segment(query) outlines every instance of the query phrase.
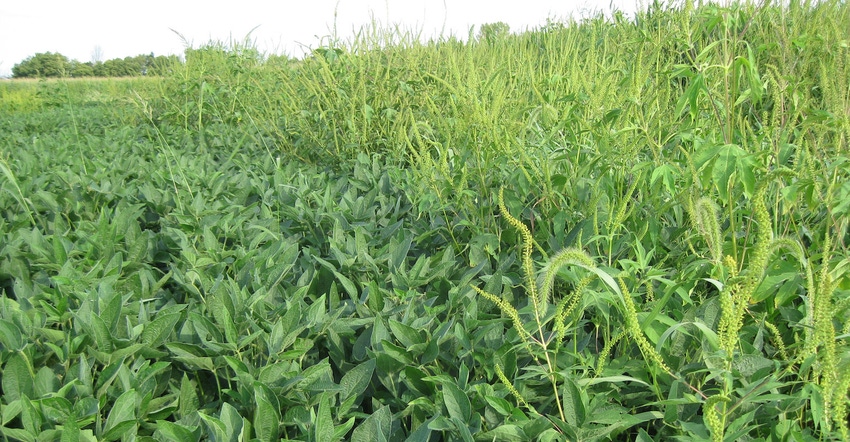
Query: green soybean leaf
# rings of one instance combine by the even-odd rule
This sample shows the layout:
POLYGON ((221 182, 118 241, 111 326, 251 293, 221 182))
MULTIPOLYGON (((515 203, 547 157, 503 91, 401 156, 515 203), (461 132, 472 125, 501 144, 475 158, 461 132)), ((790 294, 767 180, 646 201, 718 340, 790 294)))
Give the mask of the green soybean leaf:
POLYGON ((90 318, 90 324, 92 333, 98 349, 103 352, 109 353, 113 351, 113 341, 112 336, 107 325, 99 315, 93 314, 90 318))
POLYGON ((383 355, 387 355, 393 359, 401 366, 414 364, 414 361, 410 354, 403 348, 395 345, 388 341, 385 340, 381 342, 384 351, 383 355))
MULTIPOLYGON (((215 442, 230 442, 231 440, 228 434, 228 430, 223 421, 215 417, 211 416, 199 411, 199 416, 204 423, 207 429, 207 435, 209 439, 215 442)), ((226 402, 223 406, 230 406, 226 402)))
POLYGON ((103 368, 97 378, 94 385, 97 395, 100 396, 106 394, 106 391, 118 375, 118 373, 124 366, 124 360, 120 360, 112 363, 103 368))
POLYGON ((18 326, 11 322, 4 319, 0 319, 0 342, 9 350, 17 351, 23 349, 23 339, 22 334, 18 326))
POLYGON ((368 386, 374 372, 376 364, 375 359, 369 359, 350 370, 343 376, 340 382, 342 389, 340 396, 343 401, 349 398, 363 393, 368 386))
POLYGON ((508 401, 503 398, 492 396, 486 396, 485 399, 487 402, 495 411, 504 416, 507 416, 511 414, 514 408, 508 401))
POLYGON ((461 434, 461 437, 464 442, 473 442, 474 440, 467 422, 460 419, 456 417, 451 417, 450 421, 454 426, 457 431, 461 434))
POLYGON ((122 296, 116 292, 115 293, 111 293, 106 301, 101 300, 103 303, 99 315, 110 332, 115 329, 119 319, 123 303, 122 296))
POLYGON ((345 422, 340 425, 335 426, 333 440, 343 440, 349 433, 354 426, 356 420, 353 416, 345 422))
POLYGON ((171 314, 159 315, 151 322, 146 324, 140 336, 140 341, 144 344, 154 347, 161 345, 169 336, 174 329, 181 316, 181 313, 169 313, 171 314))
POLYGON ((32 435, 37 435, 41 433, 41 429, 44 419, 40 409, 35 407, 27 396, 21 396, 21 421, 24 428, 32 435))
POLYGON ((223 310, 220 315, 220 324, 224 327, 226 342, 236 345, 238 345, 239 339, 239 335, 234 323, 233 319, 228 310, 223 310))
POLYGON ((327 261, 316 256, 312 257, 320 264, 325 267, 332 272, 334 276, 340 283, 348 294, 352 299, 356 299, 358 295, 358 292, 355 284, 347 277, 338 271, 334 265, 327 261))
POLYGON ((418 368, 413 366, 407 366, 403 368, 404 382, 410 386, 415 391, 424 396, 429 396, 435 393, 434 383, 422 380, 428 375, 425 372, 418 368))
POLYGON ((198 410, 200 404, 195 387, 189 379, 187 374, 184 372, 181 382, 178 400, 178 409, 177 414, 180 418, 189 416, 193 412, 198 410))
POLYGON ((43 397, 48 396, 57 391, 59 386, 59 381, 52 368, 42 366, 36 374, 34 381, 34 387, 35 397, 43 397))
POLYGON ((329 442, 333 440, 334 430, 333 420, 331 416, 329 395, 324 392, 321 397, 315 423, 315 440, 318 442, 329 442))
POLYGON ((392 413, 388 406, 383 406, 376 411, 361 423, 354 431, 351 438, 351 442, 384 442, 389 441, 392 424, 392 413))
POLYGON ((278 439, 279 433, 279 426, 280 418, 278 414, 278 410, 273 406, 271 402, 257 392, 260 390, 255 390, 255 413, 253 423, 256 438, 262 441, 274 441, 278 439))
POLYGON ((221 421, 224 424, 226 437, 227 437, 226 441, 231 442, 237 442, 239 441, 243 426, 243 420, 237 409, 228 403, 224 403, 222 406, 222 410, 220 415, 221 421))
POLYGON ((468 396, 453 383, 449 382, 444 382, 442 388, 444 403, 448 412, 450 417, 455 418, 464 423, 468 422, 471 416, 471 404, 468 396))
POLYGON ((21 415, 21 399, 16 399, 18 400, 10 401, 8 405, 4 405, 0 413, 0 426, 8 425, 11 421, 21 415))
POLYGON ((367 288, 368 291, 367 296, 366 303, 370 311, 376 315, 382 311, 385 305, 383 295, 376 281, 372 280, 369 284, 367 288))
POLYGON ((431 430, 431 425, 435 418, 434 416, 426 421, 420 424, 413 432, 409 434, 405 442, 428 442, 430 439, 432 428, 431 430))
POLYGON ((391 319, 388 322, 389 327, 395 337, 404 347, 409 348, 414 345, 419 344, 423 342, 422 336, 420 336, 419 331, 414 328, 391 319))
POLYGON ((14 186, 16 193, 10 191, 19 204, 22 205, 30 221, 34 225, 36 225, 35 219, 33 218, 32 211, 26 199, 23 194, 14 174, 5 161, 0 160, 0 170, 5 176, 8 181, 14 186))
POLYGON ((28 359, 21 353, 14 353, 7 361, 2 372, 2 386, 4 394, 3 401, 8 404, 19 399, 24 396, 32 398, 34 391, 33 369, 28 359))
POLYGON ((110 411, 104 426, 103 440, 115 440, 121 438, 129 430, 136 425, 136 407, 138 395, 134 388, 125 392, 120 396, 116 400, 110 411))
POLYGON ((136 421, 131 420, 127 421, 119 422, 114 426, 107 431, 103 433, 102 439, 108 441, 121 439, 121 437, 130 433, 130 432, 135 433, 136 421))
POLYGON ((26 430, 18 428, 14 428, 2 427, 0 431, 2 431, 3 436, 10 440, 24 442, 37 442, 36 436, 33 435, 26 430))
POLYGON ((412 245, 413 235, 408 233, 409 234, 404 235, 404 239, 392 249, 390 261, 391 269, 396 270, 402 267, 406 261, 408 253, 412 245))
POLYGON ((60 438, 60 442, 79 442, 81 439, 81 434, 79 426, 74 415, 69 415, 68 419, 64 423, 60 438))
POLYGON ((171 441, 177 442, 192 441, 196 442, 200 440, 201 435, 197 428, 191 429, 179 424, 162 420, 157 421, 157 431, 164 437, 171 441))
POLYGON ((490 431, 477 435, 479 440, 512 442, 523 440, 529 440, 528 436, 525 433, 522 428, 516 425, 507 424, 497 427, 490 431))

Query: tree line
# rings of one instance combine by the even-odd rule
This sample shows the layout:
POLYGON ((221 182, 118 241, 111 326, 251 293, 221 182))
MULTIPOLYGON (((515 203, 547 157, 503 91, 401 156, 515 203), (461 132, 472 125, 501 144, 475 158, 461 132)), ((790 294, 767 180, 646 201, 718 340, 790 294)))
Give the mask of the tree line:
POLYGON ((74 77, 116 77, 139 76, 161 76, 169 73, 181 61, 176 55, 156 56, 152 53, 147 55, 138 55, 133 57, 117 58, 104 61, 84 62, 74 61, 59 53, 46 52, 34 54, 12 67, 12 78, 45 78, 74 77))
MULTIPOLYGON (((78 62, 59 53, 43 52, 29 57, 12 67, 12 78, 57 78, 155 76, 167 75, 183 62, 177 55, 156 56, 152 53, 103 61, 78 62)), ((228 47, 217 42, 212 42, 197 49, 187 48, 185 54, 186 59, 224 56, 238 54, 239 65, 249 60, 251 64, 286 65, 295 60, 285 55, 270 55, 266 57, 250 45, 244 46, 228 47)), ((476 41, 493 44, 511 34, 509 25, 503 22, 498 22, 481 25, 476 41)), ((323 54, 327 52, 320 48, 313 54, 323 54)))

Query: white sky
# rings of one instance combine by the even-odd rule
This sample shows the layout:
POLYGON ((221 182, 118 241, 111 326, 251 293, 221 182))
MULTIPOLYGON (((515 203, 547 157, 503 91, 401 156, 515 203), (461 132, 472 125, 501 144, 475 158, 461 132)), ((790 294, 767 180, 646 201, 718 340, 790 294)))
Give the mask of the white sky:
POLYGON ((251 37, 261 51, 299 56, 303 54, 302 45, 313 48, 320 46, 320 37, 330 35, 335 21, 338 37, 345 39, 373 18, 383 25, 398 24, 407 30, 418 30, 426 37, 452 34, 464 38, 470 26, 501 21, 508 23, 513 32, 544 25, 547 18, 581 17, 591 10, 610 10, 612 5, 627 13, 634 12, 638 0, 318 0, 190 0, 153 0, 137 1, 115 0, 3 0, 0 4, 0 77, 10 75, 12 66, 39 52, 57 52, 82 62, 92 61, 95 47, 100 47, 103 60, 152 53, 156 55, 183 54, 184 43, 171 29, 179 31, 195 48, 210 40, 227 41, 234 39, 241 42, 254 27, 251 37))

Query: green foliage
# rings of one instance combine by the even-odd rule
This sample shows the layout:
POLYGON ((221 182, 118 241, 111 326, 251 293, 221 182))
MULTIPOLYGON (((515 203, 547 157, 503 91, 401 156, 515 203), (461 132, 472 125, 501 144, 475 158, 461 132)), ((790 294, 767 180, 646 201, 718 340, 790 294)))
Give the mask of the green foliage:
POLYGON ((58 53, 45 52, 47 53, 38 53, 13 66, 12 71, 14 78, 33 78, 56 77, 63 77, 68 75, 69 59, 63 55, 58 53))
POLYGON ((508 24, 503 22, 498 22, 494 23, 489 23, 481 25, 478 34, 478 42, 485 42, 489 44, 495 44, 498 40, 506 38, 510 32, 510 28, 508 24))
POLYGON ((717 6, 686 3, 682 9, 655 4, 632 20, 618 13, 511 34, 496 24, 468 43, 449 38, 422 44, 411 34, 367 28, 352 42, 327 41, 302 60, 262 55, 248 43, 213 43, 187 50, 186 64, 173 64, 165 79, 10 81, 0 85, 0 434, 7 440, 625 440, 847 440, 850 335, 848 107, 850 10, 841 2, 717 6))
POLYGON ((88 62, 80 62, 76 60, 70 60, 62 54, 48 52, 46 53, 38 53, 14 65, 12 69, 13 78, 19 79, 28 78, 54 78, 113 77, 150 76, 160 76, 170 74, 175 67, 180 64, 179 58, 173 55, 167 56, 156 56, 152 53, 148 55, 143 54, 138 56, 112 59, 104 61, 88 62))

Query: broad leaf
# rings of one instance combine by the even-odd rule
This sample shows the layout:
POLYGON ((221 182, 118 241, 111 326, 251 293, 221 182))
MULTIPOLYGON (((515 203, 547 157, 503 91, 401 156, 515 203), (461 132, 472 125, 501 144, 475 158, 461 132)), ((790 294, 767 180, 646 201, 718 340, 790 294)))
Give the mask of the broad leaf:
POLYGON ((159 315, 151 322, 145 325, 140 337, 141 342, 152 347, 156 347, 162 344, 170 335, 181 316, 181 313, 172 313, 164 315, 159 315))
POLYGON ((136 408, 138 399, 138 395, 134 388, 125 392, 120 396, 116 400, 111 409, 105 423, 102 437, 106 440, 115 440, 121 438, 127 431, 136 426, 136 408))
POLYGON ((2 372, 2 386, 4 394, 3 402, 8 403, 18 400, 23 396, 32 397, 34 392, 33 370, 28 359, 21 353, 14 353, 7 361, 2 372))
POLYGON ((257 438, 262 441, 274 441, 278 439, 280 417, 277 408, 268 400, 257 393, 260 390, 256 390, 254 399, 255 405, 253 424, 254 431, 257 438))
POLYGON ((385 442, 389 441, 390 434, 392 427, 392 413, 388 406, 383 406, 376 411, 361 423, 354 431, 351 438, 351 442, 385 442))
POLYGON ((329 395, 325 393, 321 396, 314 426, 315 430, 315 441, 330 442, 333 440, 334 430, 333 420, 331 416, 329 395))
POLYGON ((471 404, 468 396, 462 391, 452 382, 445 382, 442 386, 442 390, 444 402, 445 405, 450 417, 457 419, 463 423, 467 423, 471 416, 471 404))
POLYGON ((168 440, 176 442, 195 442, 199 441, 201 435, 197 427, 192 429, 176 423, 162 420, 157 420, 157 432, 159 433, 168 440))
POLYGON ((4 319, 0 319, 0 343, 8 350, 18 351, 23 348, 24 342, 21 332, 17 325, 4 319))
POLYGON ((374 359, 370 359, 349 370, 343 376, 340 382, 342 389, 339 397, 343 400, 364 393, 370 382, 375 369, 376 363, 374 359))

